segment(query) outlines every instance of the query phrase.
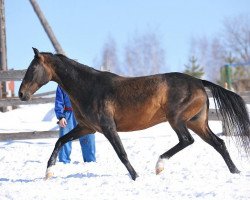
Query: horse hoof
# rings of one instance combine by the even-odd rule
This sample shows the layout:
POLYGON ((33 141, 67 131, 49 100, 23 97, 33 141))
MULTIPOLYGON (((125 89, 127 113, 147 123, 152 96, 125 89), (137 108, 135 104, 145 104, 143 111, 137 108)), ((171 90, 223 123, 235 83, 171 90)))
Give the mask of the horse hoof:
POLYGON ((156 171, 156 175, 160 174, 164 169, 165 168, 157 168, 156 171))
POLYGON ((48 168, 46 171, 46 174, 44 180, 47 180, 52 178, 54 174, 51 169, 52 168, 48 168))
POLYGON ((236 168, 237 169, 232 170, 231 173, 236 174, 240 174, 242 172, 240 171, 236 168))
POLYGON ((137 173, 135 175, 131 176, 132 180, 134 180, 135 182, 136 178, 138 178, 139 177, 137 173))
POLYGON ((46 175, 44 179, 44 180, 48 180, 52 178, 54 174, 55 173, 46 173, 46 175))
POLYGON ((156 164, 155 171, 157 176, 159 174, 164 170, 164 160, 160 158, 159 158, 156 164))

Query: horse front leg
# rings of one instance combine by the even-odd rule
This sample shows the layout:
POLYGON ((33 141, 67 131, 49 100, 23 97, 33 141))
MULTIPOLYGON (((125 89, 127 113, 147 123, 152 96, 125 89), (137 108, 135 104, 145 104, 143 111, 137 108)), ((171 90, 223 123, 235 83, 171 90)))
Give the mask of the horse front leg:
POLYGON ((103 134, 105 135, 105 136, 109 141, 113 147, 122 163, 123 163, 129 172, 130 175, 133 180, 135 180, 138 176, 136 172, 130 163, 128 159, 127 155, 120 138, 116 130, 116 128, 115 124, 113 120, 107 120, 102 127, 103 134))
POLYGON ((66 143, 70 141, 72 141, 78 139, 82 136, 92 131, 84 129, 78 125, 68 133, 65 135, 59 138, 56 143, 53 151, 49 160, 48 160, 46 173, 45 177, 45 181, 46 180, 50 178, 54 175, 53 170, 52 170, 54 165, 55 165, 58 154, 61 147, 66 143))

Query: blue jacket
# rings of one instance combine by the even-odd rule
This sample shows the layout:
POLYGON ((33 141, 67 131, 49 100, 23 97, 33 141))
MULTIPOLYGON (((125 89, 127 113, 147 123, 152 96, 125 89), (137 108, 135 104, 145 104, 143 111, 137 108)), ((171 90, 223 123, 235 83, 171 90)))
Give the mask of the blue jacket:
POLYGON ((67 94, 63 90, 60 86, 58 86, 56 91, 55 106, 55 112, 57 119, 65 118, 66 117, 65 114, 65 108, 70 108, 72 109, 71 103, 69 98, 67 94))

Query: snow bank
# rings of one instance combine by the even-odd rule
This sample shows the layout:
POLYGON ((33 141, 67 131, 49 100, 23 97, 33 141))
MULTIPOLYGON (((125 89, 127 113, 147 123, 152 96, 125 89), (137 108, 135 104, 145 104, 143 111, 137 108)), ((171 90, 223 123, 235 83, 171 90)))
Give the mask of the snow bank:
MULTIPOLYGON (((229 146, 228 140, 224 138, 227 144, 230 153, 237 166, 242 172, 240 175, 231 174, 220 155, 211 147, 202 141, 199 137, 194 134, 195 143, 176 155, 167 162, 163 173, 157 176, 155 174, 155 166, 158 156, 173 146, 177 143, 177 139, 176 135, 170 127, 168 123, 164 123, 143 131, 139 131, 119 134, 121 138, 131 163, 140 176, 136 181, 131 180, 127 170, 118 158, 112 147, 108 142, 104 136, 98 133, 96 135, 97 159, 97 163, 83 163, 81 159, 81 152, 79 142, 73 142, 72 163, 65 165, 58 162, 55 167, 55 175, 50 181, 43 181, 46 169, 46 165, 54 146, 56 139, 43 139, 0 142, 0 200, 11 199, 87 199, 103 200, 124 199, 128 200, 136 199, 149 200, 156 199, 180 200, 191 199, 208 199, 245 200, 250 198, 250 165, 245 155, 240 158, 232 142, 229 146)), ((0 127, 1 131, 10 129, 20 131, 31 129, 38 129, 53 128, 55 125, 55 120, 51 111, 53 105, 48 104, 36 106, 26 106, 14 111, 0 115, 1 122, 0 127), (18 127, 14 126, 18 123, 18 127)), ((214 132, 219 133, 222 125, 218 122, 211 122, 210 124, 214 132)))

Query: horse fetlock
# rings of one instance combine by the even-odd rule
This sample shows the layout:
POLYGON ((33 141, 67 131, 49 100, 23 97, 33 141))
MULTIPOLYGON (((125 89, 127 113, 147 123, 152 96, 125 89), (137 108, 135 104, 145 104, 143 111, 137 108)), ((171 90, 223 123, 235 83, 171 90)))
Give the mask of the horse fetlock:
POLYGON ((126 163, 125 166, 126 166, 128 171, 129 171, 130 177, 131 175, 132 180, 136 180, 137 177, 139 177, 137 173, 134 169, 130 164, 128 161, 128 166, 126 163))
POLYGON ((134 180, 135 182, 136 178, 138 178, 139 177, 137 173, 135 172, 131 174, 130 173, 132 180, 134 180))
POLYGON ((231 173, 236 174, 240 174, 242 172, 236 168, 232 170, 230 170, 231 173))
POLYGON ((155 170, 156 174, 157 175, 161 173, 164 169, 164 159, 159 158, 156 164, 155 170))
POLYGON ((53 177, 54 173, 52 169, 52 167, 48 167, 46 171, 45 177, 44 180, 47 180, 53 177))

